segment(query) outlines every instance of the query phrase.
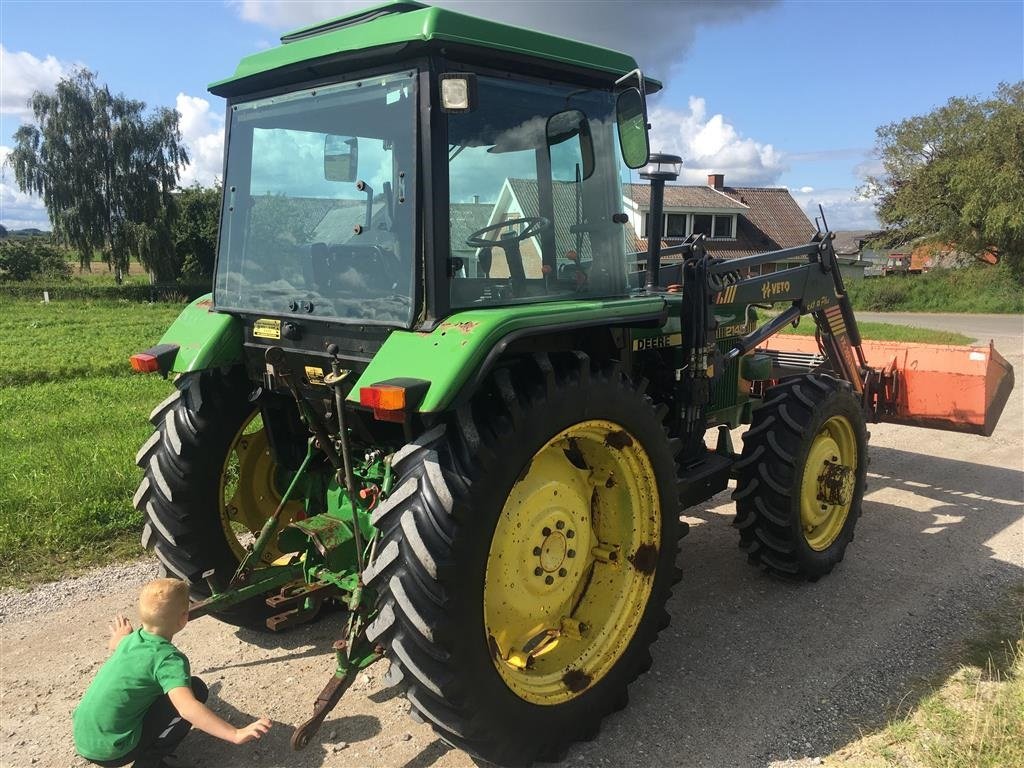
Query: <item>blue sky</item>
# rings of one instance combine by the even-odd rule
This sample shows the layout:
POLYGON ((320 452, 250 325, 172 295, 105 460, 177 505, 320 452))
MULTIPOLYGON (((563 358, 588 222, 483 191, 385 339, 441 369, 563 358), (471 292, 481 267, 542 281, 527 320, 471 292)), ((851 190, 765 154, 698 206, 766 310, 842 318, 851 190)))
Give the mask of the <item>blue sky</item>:
MULTIPOLYGON (((873 226, 872 203, 855 193, 872 161, 875 127, 932 109, 952 96, 990 94, 999 82, 1024 79, 1024 2, 746 2, 736 0, 714 3, 652 2, 540 2, 449 0, 437 3, 510 22, 612 45, 637 55, 647 72, 667 83, 665 91, 653 100, 654 148, 681 153, 686 165, 683 181, 699 183, 708 171, 725 172, 726 183, 787 186, 807 210, 823 201, 834 229, 873 226)), ((177 106, 194 161, 185 178, 208 182, 220 169, 223 101, 206 93, 206 83, 230 74, 241 56, 273 44, 282 31, 369 4, 345 0, 201 2, 60 2, 5 0, 0 4, 0 42, 3 48, 0 89, 0 147, 10 147, 14 130, 26 114, 23 101, 34 88, 46 88, 77 63, 95 70, 111 88, 152 104, 177 106)), ((3 170, 0 219, 6 226, 46 225, 40 203, 17 192, 10 169, 3 170)))

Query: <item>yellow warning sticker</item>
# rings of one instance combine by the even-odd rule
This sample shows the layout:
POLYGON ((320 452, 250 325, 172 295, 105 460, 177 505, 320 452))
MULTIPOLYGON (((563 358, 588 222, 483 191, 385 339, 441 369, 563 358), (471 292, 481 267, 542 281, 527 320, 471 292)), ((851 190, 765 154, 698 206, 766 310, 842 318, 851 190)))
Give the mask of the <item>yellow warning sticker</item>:
POLYGON ((259 319, 255 323, 253 329, 253 336, 258 338, 277 339, 281 339, 281 320, 259 319))
POLYGON ((311 385, 327 386, 324 380, 325 371, 321 368, 313 366, 305 366, 304 368, 307 380, 311 385))

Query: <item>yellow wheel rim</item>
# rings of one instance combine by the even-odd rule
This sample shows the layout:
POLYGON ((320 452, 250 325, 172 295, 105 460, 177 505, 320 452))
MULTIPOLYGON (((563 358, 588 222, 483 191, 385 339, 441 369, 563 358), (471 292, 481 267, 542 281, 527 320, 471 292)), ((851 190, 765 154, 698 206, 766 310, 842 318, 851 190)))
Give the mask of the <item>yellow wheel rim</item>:
POLYGON ((522 699, 540 705, 556 705, 574 698, 607 675, 626 649, 637 630, 650 596, 660 547, 661 513, 655 473, 648 455, 634 437, 610 421, 589 420, 560 431, 535 454, 511 490, 494 531, 487 562, 484 591, 484 622, 493 662, 506 685, 522 699))
MULTIPOLYGON (((218 496, 220 518, 229 547, 240 561, 246 554, 245 545, 258 535, 263 525, 273 514, 282 497, 278 487, 278 468, 271 455, 266 432, 260 415, 257 411, 246 421, 233 439, 222 469, 218 496)), ((283 512, 282 529, 304 511, 301 502, 289 502, 283 512)), ((269 564, 283 555, 272 541, 263 553, 262 561, 269 564)))
POLYGON ((824 423, 812 442, 805 465, 801 483, 800 510, 801 523, 807 544, 814 550, 823 551, 833 544, 842 531, 852 505, 859 459, 855 432, 849 420, 842 416, 833 416, 824 423))

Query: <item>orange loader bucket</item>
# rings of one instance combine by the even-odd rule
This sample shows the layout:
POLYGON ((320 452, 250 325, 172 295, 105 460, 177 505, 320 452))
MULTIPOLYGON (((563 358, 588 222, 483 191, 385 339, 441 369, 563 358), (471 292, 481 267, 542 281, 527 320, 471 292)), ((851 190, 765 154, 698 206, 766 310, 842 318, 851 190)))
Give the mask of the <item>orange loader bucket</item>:
MULTIPOLYGON (((871 404, 879 421, 989 436, 993 432, 1014 385, 1013 368, 995 349, 991 341, 988 346, 956 346, 864 340, 862 346, 867 364, 873 369, 871 375, 883 384, 874 388, 875 403, 871 404)), ((761 349, 775 354, 820 355, 817 344, 812 336, 778 335, 761 344, 761 349)))

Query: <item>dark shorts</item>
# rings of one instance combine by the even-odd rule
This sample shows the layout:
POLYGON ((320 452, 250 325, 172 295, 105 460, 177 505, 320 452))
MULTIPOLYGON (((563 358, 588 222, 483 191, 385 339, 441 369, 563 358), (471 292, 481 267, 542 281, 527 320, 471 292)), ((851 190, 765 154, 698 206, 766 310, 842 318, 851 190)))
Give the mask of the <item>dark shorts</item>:
MULTIPOLYGON (((184 738, 191 728, 191 723, 180 717, 170 700, 168 695, 164 694, 155 700, 145 715, 139 742, 129 753, 117 759, 104 761, 96 760, 89 761, 103 768, 118 768, 133 763, 138 768, 146 768, 159 765, 162 759, 171 753, 184 738)), ((208 688, 198 677, 192 676, 191 688, 196 699, 204 704, 208 697, 208 688)))

